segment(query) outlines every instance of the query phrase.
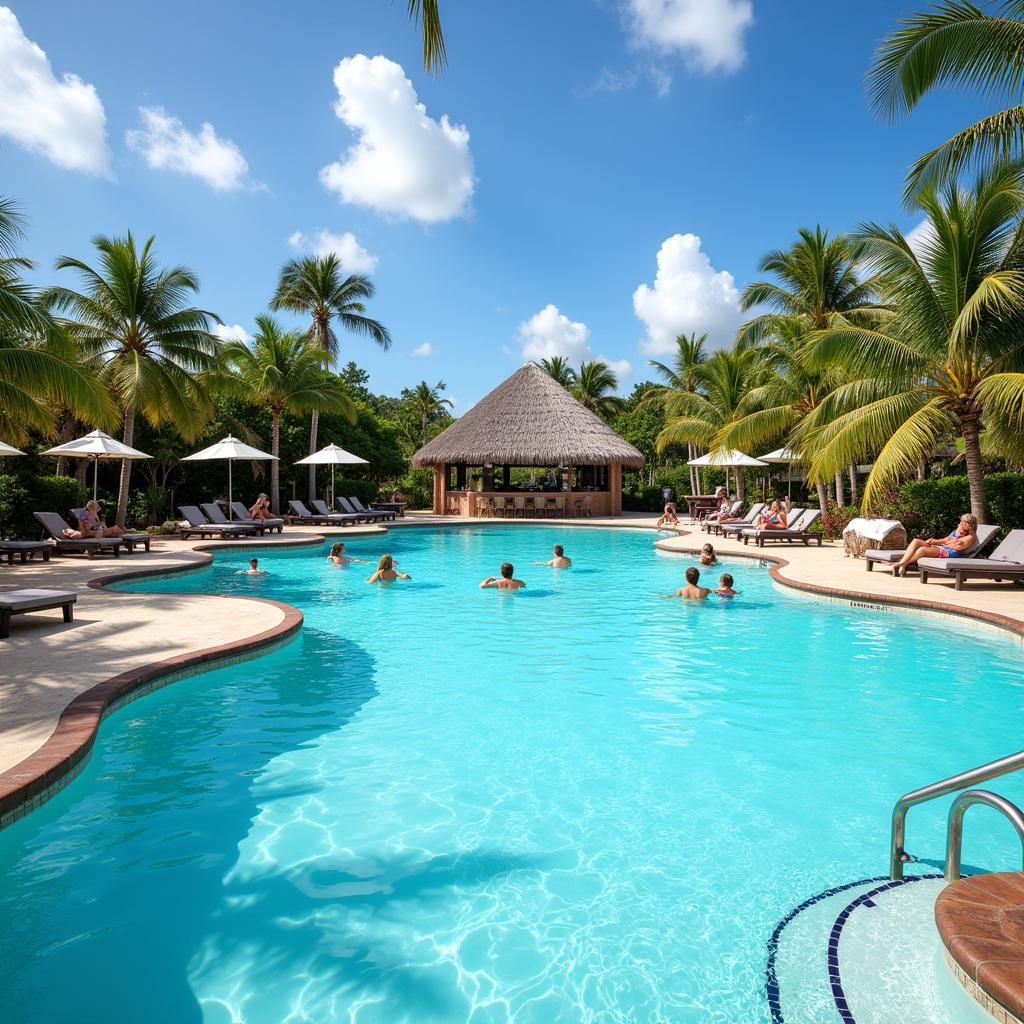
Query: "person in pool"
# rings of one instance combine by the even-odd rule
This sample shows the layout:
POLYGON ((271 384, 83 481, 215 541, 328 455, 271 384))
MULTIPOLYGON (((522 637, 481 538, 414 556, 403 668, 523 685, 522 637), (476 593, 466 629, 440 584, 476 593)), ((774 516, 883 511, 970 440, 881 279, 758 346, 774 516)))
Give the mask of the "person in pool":
POLYGON ((730 598, 739 595, 740 592, 736 591, 733 587, 734 580, 731 574, 727 573, 723 573, 720 577, 719 582, 719 587, 714 591, 718 596, 730 598))
POLYGON ((249 560, 249 568, 246 570, 240 570, 238 574, 251 575, 267 575, 266 570, 260 569, 257 558, 254 557, 249 560))
POLYGON ((545 565, 550 567, 563 568, 567 568, 572 566, 572 561, 564 555, 564 547, 560 544, 553 545, 553 558, 547 561, 536 561, 531 564, 538 565, 545 565))
POLYGON ((674 598, 679 597, 689 600, 705 600, 711 590, 699 585, 700 573, 696 566, 689 566, 685 572, 686 585, 670 595, 662 595, 666 598, 674 598))
POLYGON ((346 566, 352 563, 368 563, 368 560, 347 556, 345 552, 345 546, 344 542, 334 542, 327 558, 328 561, 337 566, 346 566))
POLYGON ((380 558, 376 569, 372 575, 367 579, 366 583, 388 582, 392 582, 398 579, 411 580, 411 576, 396 569, 396 563, 390 554, 383 554, 380 558))
POLYGON ((952 558, 961 557, 963 551, 973 544, 977 530, 977 518, 971 514, 965 514, 961 518, 957 529, 947 536, 940 538, 916 538, 912 540, 901 559, 893 568, 893 576, 905 576, 907 567, 925 557, 942 558, 952 558))
POLYGON ((524 582, 514 578, 514 566, 510 563, 506 562, 501 565, 500 570, 500 577, 489 576, 482 581, 480 585, 480 589, 493 588, 505 590, 514 590, 526 587, 524 582))
POLYGON ((711 543, 705 543, 702 547, 700 555, 700 565, 706 567, 717 564, 717 559, 714 547, 711 543))

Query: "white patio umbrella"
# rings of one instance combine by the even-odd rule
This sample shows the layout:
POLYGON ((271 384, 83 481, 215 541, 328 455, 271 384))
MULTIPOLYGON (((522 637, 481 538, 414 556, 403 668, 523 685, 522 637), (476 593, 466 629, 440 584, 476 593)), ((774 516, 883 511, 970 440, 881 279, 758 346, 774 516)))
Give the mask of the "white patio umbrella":
POLYGON ((337 465, 362 464, 369 464, 367 460, 355 455, 332 443, 311 455, 299 460, 295 464, 310 465, 328 464, 331 468, 331 484, 328 505, 333 508, 334 498, 335 469, 337 465))
POLYGON ((734 449, 724 449, 717 452, 712 452, 689 461, 687 465, 712 468, 726 468, 726 486, 728 490, 728 468, 763 468, 768 464, 734 449))
POLYGON ((0 457, 6 456, 23 455, 26 453, 3 442, 0 442, 0 457))
POLYGON ((768 463, 787 464, 787 494, 791 498, 791 481, 792 483, 791 469, 792 465, 801 461, 799 456, 794 452, 787 448, 783 447, 765 455, 760 456, 761 461, 768 463))
POLYGON ((228 509, 228 518, 231 519, 233 514, 231 506, 233 498, 232 483, 232 461, 263 461, 270 460, 277 461, 277 457, 248 445, 230 435, 213 445, 196 453, 184 457, 181 461, 215 461, 224 460, 228 461, 229 494, 228 509))
POLYGON ((100 430, 95 430, 82 437, 49 449, 41 454, 59 457, 88 458, 94 461, 94 501, 98 492, 98 461, 103 460, 133 460, 148 459, 152 457, 117 440, 100 430))

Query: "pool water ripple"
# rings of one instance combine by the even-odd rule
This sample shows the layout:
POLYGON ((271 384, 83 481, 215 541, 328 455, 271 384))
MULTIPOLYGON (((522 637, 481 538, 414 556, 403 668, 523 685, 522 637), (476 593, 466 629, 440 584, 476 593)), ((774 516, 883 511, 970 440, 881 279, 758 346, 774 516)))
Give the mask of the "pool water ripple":
MULTIPOLYGON (((266 577, 239 576, 249 552, 219 552, 210 572, 124 588, 273 596, 303 609, 307 623, 298 641, 263 658, 177 682, 110 716, 84 773, 47 805, 0 834, 0 984, 19 1021, 317 1022, 768 1022, 764 985, 765 946, 778 919, 810 895, 885 866, 889 810, 896 795, 922 782, 1017 748, 1021 649, 1015 642, 954 623, 836 606, 790 597, 753 561, 727 563, 742 597, 700 606, 664 600, 693 560, 656 552, 647 532, 497 527, 451 531, 408 530, 349 540, 350 554, 376 559, 384 543, 414 580, 389 586, 367 587, 370 566, 329 567, 321 550, 261 551, 266 577), (481 592, 476 584, 507 558, 529 585, 521 594, 481 592), (578 567, 560 572, 536 565, 562 541, 578 567)), ((966 836, 965 860, 994 868, 1014 862, 1012 835, 981 812, 966 836)), ((920 856, 941 856, 945 806, 912 812, 908 848, 920 856)), ((1010 780, 1002 791, 1024 800, 1021 784, 1010 780)))

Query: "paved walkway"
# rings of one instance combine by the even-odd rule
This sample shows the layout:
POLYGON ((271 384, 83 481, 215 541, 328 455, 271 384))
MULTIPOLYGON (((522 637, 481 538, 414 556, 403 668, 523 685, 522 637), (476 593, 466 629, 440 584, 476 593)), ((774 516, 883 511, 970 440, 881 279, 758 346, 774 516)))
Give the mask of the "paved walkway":
MULTIPOLYGON (((287 613, 283 606, 245 598, 174 594, 126 594, 92 587, 88 584, 135 570, 166 570, 204 563, 210 556, 198 550, 199 542, 159 538, 150 554, 88 560, 83 557, 56 557, 48 565, 0 567, 0 591, 30 586, 75 589, 80 593, 73 624, 63 624, 59 611, 15 617, 9 639, 0 643, 0 773, 8 772, 46 743, 70 701, 99 684, 159 662, 178 661, 247 641, 281 625, 287 613)), ((971 581, 958 593, 949 582, 919 583, 916 577, 898 579, 878 571, 868 574, 861 560, 844 558, 840 544, 812 547, 775 545, 762 549, 713 538, 718 551, 786 560, 773 569, 777 579, 820 591, 840 589, 850 592, 844 600, 903 602, 926 600, 932 608, 955 612, 978 611, 1024 633, 1024 587, 971 581)), ((262 545, 316 543, 323 536, 383 533, 379 528, 291 528, 282 536, 244 542, 262 545)), ((683 521, 680 536, 658 533, 657 547, 667 553, 696 550, 709 537, 683 521)), ((479 526, 506 521, 468 520, 413 513, 394 523, 395 528, 479 526)), ((620 518, 583 521, 542 520, 538 525, 604 526, 654 528, 655 516, 628 514, 620 518)))

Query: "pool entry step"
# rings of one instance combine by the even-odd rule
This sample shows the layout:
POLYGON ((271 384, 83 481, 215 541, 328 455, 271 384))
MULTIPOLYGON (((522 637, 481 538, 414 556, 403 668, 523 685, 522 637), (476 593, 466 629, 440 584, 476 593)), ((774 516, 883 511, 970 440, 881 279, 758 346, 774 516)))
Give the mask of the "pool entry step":
POLYGON ((766 976, 766 990, 773 1024, 992 1024, 993 1019, 962 988, 948 968, 934 921, 934 903, 945 884, 941 874, 909 874, 899 881, 883 877, 857 880, 819 893, 792 910, 780 921, 769 943, 766 976))

